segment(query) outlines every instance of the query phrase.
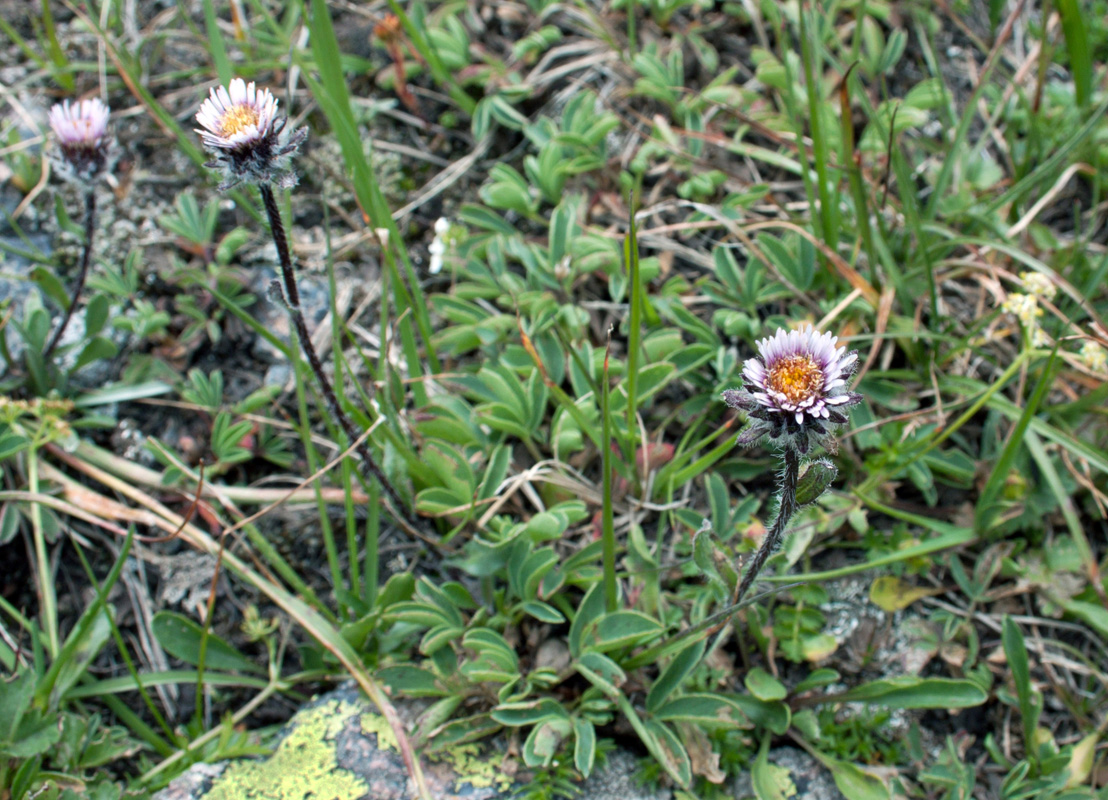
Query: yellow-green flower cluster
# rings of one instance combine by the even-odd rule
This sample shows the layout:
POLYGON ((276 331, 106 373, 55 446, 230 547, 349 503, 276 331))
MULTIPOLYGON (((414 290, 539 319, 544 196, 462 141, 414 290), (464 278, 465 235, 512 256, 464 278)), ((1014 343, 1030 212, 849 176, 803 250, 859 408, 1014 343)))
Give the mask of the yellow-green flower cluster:
POLYGON ((1028 293, 1037 298, 1045 300, 1052 300, 1056 295, 1057 291, 1053 282, 1044 274, 1038 272, 1024 271, 1020 276, 1024 286, 1028 293))
POLYGON ((1108 353, 1103 346, 1096 342, 1091 340, 1085 340, 1078 355, 1083 365, 1092 372, 1102 373, 1108 371, 1108 353))
POLYGON ((1020 293, 1011 293, 1002 305, 1003 310, 1017 317, 1024 326, 1030 327, 1036 325, 1036 320, 1043 314, 1034 295, 1020 293))
POLYGON ((1046 276, 1037 272, 1026 271, 1019 276, 1027 293, 1012 292, 1001 306, 1004 311, 1017 317, 1029 335, 1030 342, 1033 347, 1042 347, 1048 344, 1048 339, 1037 319, 1044 313, 1039 306, 1039 300, 1049 301, 1055 297, 1057 291, 1053 282, 1046 276))

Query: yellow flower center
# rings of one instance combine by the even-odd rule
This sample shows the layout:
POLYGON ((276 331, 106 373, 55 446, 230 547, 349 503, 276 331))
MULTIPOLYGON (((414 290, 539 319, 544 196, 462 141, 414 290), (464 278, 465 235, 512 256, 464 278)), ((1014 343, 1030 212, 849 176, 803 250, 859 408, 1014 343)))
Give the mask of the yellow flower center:
POLYGON ((823 385, 823 376, 822 371, 809 355, 793 355, 778 361, 769 368, 766 383, 767 388, 785 396, 790 403, 796 404, 811 397, 820 391, 823 385))
POLYGON ((220 135, 224 137, 230 137, 240 132, 249 126, 257 126, 259 119, 258 111, 254 106, 245 104, 238 104, 227 110, 220 120, 220 135))

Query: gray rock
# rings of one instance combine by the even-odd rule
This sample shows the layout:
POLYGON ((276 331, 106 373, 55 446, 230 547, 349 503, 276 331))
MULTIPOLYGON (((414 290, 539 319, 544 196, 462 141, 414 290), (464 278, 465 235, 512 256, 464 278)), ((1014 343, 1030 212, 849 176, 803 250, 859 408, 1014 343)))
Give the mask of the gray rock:
POLYGON ((579 787, 581 791, 580 797, 592 800, 669 800, 674 796, 670 789, 653 789, 645 786, 636 778, 639 769, 636 757, 624 750, 617 750, 609 753, 604 767, 597 770, 585 781, 579 787))
POLYGON ((292 372, 291 365, 286 362, 277 362, 268 367, 263 378, 263 385, 268 387, 271 386, 285 387, 292 379, 292 372))
MULTIPOLYGON (((767 758, 770 764, 787 771, 789 780, 795 790, 795 794, 790 794, 786 788, 785 794, 792 800, 845 800, 835 784, 830 772, 821 765, 818 761, 803 750, 787 746, 770 749, 767 758)), ((755 797, 750 774, 744 774, 730 784, 729 788, 735 800, 749 800, 755 797)))

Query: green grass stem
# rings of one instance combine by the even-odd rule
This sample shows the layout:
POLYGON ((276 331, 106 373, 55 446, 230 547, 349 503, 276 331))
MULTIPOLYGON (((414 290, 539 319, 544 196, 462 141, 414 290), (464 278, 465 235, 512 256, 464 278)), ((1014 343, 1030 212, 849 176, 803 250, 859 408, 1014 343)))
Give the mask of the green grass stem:
POLYGON ((637 423, 638 400, 637 391, 642 332, 642 306, 644 302, 639 267, 639 251, 635 215, 634 197, 630 201, 629 229, 623 244, 624 262, 627 268, 629 281, 629 318, 627 369, 627 435, 624 457, 636 472, 639 466, 636 462, 636 456, 639 427, 637 423))
MULTIPOLYGON (((819 214, 823 241, 832 249, 837 249, 839 235, 838 204, 838 190, 832 187, 829 170, 830 147, 824 132, 821 114, 824 104, 819 77, 822 69, 818 46, 813 46, 809 29, 808 15, 802 4, 798 15, 800 47, 808 104, 808 119, 813 145, 813 157, 818 182, 819 214)), ((798 127, 798 138, 802 138, 802 128, 798 127)))
POLYGON ((602 427, 601 437, 602 501, 602 564, 604 579, 605 604, 609 613, 615 611, 618 606, 618 589, 615 565, 615 552, 616 548, 613 516, 611 432, 609 370, 609 362, 611 347, 611 331, 609 331, 603 369, 600 410, 602 427))
MULTIPOLYGON (((59 637, 55 581, 51 571, 42 519, 41 508, 38 503, 31 503, 29 509, 36 566, 37 593, 40 603, 41 624, 45 633, 48 652, 53 657, 59 655, 59 637)), ((26 463, 28 491, 34 495, 40 492, 37 448, 33 446, 28 449, 26 463)))

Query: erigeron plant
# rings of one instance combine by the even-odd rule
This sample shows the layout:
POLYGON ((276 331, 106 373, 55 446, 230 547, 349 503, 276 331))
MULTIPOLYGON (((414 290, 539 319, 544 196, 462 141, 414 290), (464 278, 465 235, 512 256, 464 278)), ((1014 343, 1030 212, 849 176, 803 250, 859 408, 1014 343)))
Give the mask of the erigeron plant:
POLYGON ((224 191, 244 183, 256 185, 261 195, 281 268, 281 280, 273 282, 273 294, 280 298, 290 314, 301 347, 318 382, 330 416, 338 423, 361 458, 363 467, 383 487, 387 505, 398 520, 411 525, 400 496, 385 476, 358 430, 341 406, 312 341, 300 304, 300 295, 283 220, 272 187, 291 188, 297 184, 297 178, 289 163, 307 137, 307 129, 286 130, 287 118, 279 114, 277 100, 268 89, 258 89, 255 84, 236 78, 226 87, 213 88, 195 117, 201 128, 196 130, 206 148, 216 157, 206 165, 222 171, 223 179, 219 188, 224 191))
POLYGON ((749 425, 737 439, 739 445, 750 446, 766 439, 780 450, 784 466, 779 478, 779 503, 776 517, 751 561, 746 567, 734 602, 741 601, 769 557, 780 544, 791 517, 799 507, 815 501, 830 485, 838 473, 827 459, 804 460, 816 445, 833 452, 835 448, 834 430, 847 422, 846 409, 861 402, 862 396, 848 390, 846 383, 857 367, 857 354, 836 346, 837 338, 828 333, 819 334, 811 326, 798 330, 778 330, 776 334, 758 342, 759 355, 744 362, 743 375, 750 390, 727 390, 722 398, 730 407, 746 411, 749 425))
POLYGON ((71 104, 69 100, 53 106, 49 114, 49 123, 56 140, 58 151, 54 159, 57 172, 62 178, 79 186, 85 194, 84 239, 77 280, 70 301, 61 321, 45 348, 43 358, 48 359, 61 340, 71 319, 87 279, 93 247, 96 213, 96 182, 108 166, 111 147, 108 125, 110 113, 109 108, 96 97, 71 104))

